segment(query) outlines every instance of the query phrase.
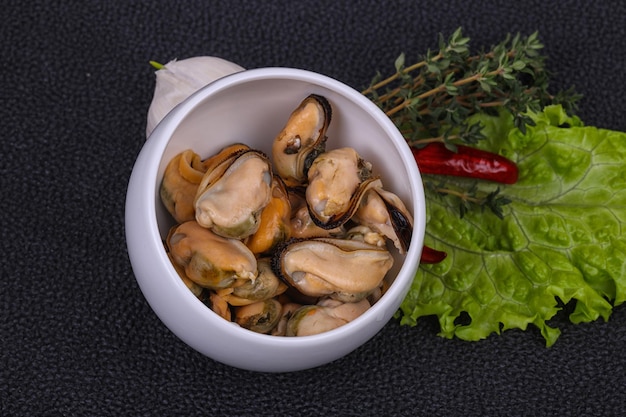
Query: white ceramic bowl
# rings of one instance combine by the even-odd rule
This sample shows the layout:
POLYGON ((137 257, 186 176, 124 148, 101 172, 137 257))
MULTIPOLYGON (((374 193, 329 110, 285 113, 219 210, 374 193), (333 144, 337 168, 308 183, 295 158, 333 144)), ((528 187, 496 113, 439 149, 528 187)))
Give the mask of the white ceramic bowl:
POLYGON ((219 79, 200 90, 170 112, 152 133, 138 156, 129 181, 126 204, 126 233, 129 257, 138 283, 149 304, 165 325, 185 343, 214 360, 243 369, 271 372, 295 371, 315 367, 335 360, 349 353, 370 339, 390 320, 408 291, 419 264, 425 228, 425 203, 421 178, 409 148, 401 135, 390 120, 369 100, 357 91, 329 77, 303 70, 284 68, 265 68, 244 71, 219 79), (158 190, 166 164, 177 153, 190 148, 204 158, 235 142, 243 142, 270 155, 271 143, 297 105, 311 92, 325 96, 333 107, 333 117, 328 133, 327 149, 350 145, 373 164, 374 171, 381 175, 385 188, 399 195, 414 215, 415 221, 410 249, 405 256, 396 255, 395 265, 387 278, 393 282, 383 297, 361 316, 340 328, 317 335, 300 337, 283 337, 259 334, 242 328, 219 317, 192 294, 177 275, 167 256, 162 242, 173 222, 160 201, 158 190))

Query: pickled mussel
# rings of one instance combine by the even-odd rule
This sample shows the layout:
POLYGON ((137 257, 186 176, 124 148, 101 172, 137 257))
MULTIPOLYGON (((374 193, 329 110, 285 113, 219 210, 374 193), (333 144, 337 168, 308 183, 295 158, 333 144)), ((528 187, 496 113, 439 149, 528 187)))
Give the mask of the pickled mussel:
POLYGON ((269 203, 263 209, 260 215, 258 228, 245 242, 253 253, 261 255, 271 253, 277 245, 289 238, 291 233, 290 223, 291 211, 291 205, 288 193, 282 180, 278 177, 274 175, 271 188, 271 195, 269 203))
POLYGON ((232 321, 232 312, 230 306, 225 299, 213 291, 205 292, 200 298, 204 300, 203 301, 211 310, 224 319, 228 321, 232 321))
POLYGON ((393 265, 393 258, 387 249, 368 244, 360 241, 335 238, 315 238, 311 239, 289 241, 272 257, 272 268, 277 275, 304 294, 317 297, 327 296, 344 301, 357 301, 368 296, 373 291, 380 286, 385 276, 393 265))
POLYGON ((204 290, 204 287, 199 285, 188 277, 182 265, 181 265, 173 259, 171 253, 168 252, 168 256, 176 271, 183 282, 188 289, 198 298, 202 298, 204 290))
POLYGON ((358 209, 354 215, 354 220, 358 223, 382 234, 393 241, 395 247, 403 254, 407 252, 412 237, 413 223, 413 219, 410 213, 399 197, 379 186, 380 187, 373 187, 366 192, 359 205, 358 209))
POLYGON ((385 236, 378 232, 373 230, 367 226, 363 225, 358 225, 349 229, 346 233, 346 239, 355 240, 361 241, 372 245, 380 247, 384 247, 386 244, 385 236))
POLYGON ((177 155, 170 161, 166 167, 159 191, 161 200, 168 211, 176 221, 180 223, 195 219, 195 211, 194 202, 198 187, 206 170, 206 166, 202 161, 199 155, 192 150, 185 150, 177 155))
POLYGON ((229 238, 242 239, 251 235, 257 231, 261 212, 269 203, 271 198, 272 178, 272 171, 269 159, 262 152, 246 148, 236 148, 221 159, 216 159, 214 164, 210 164, 199 185, 195 200, 195 214, 196 220, 201 226, 211 229, 217 234, 229 238))
POLYGON ((346 235, 345 227, 342 225, 331 229, 318 226, 313 220, 306 201, 304 197, 296 193, 291 193, 292 211, 289 226, 290 224, 290 236, 296 238, 325 237, 340 237, 346 235))
POLYGON ((293 315, 302 305, 297 303, 292 302, 289 300, 282 304, 281 316, 276 326, 272 329, 271 334, 275 336, 287 336, 287 325, 289 321, 293 315))
POLYGON ((292 313, 286 325, 286 330, 285 334, 288 336, 304 336, 317 334, 337 328, 353 320, 361 315, 370 307, 370 303, 365 299, 355 302, 342 303, 336 300, 332 300, 325 299, 314 305, 302 306, 292 313))
POLYGON ((306 199, 312 219, 318 226, 327 229, 336 228, 346 223, 351 218, 358 208, 361 198, 368 189, 377 185, 380 181, 372 176, 372 168, 370 163, 363 160, 353 148, 341 148, 326 152, 318 156, 311 166, 308 172, 308 185, 306 189, 306 199))
POLYGON ((185 273, 186 277, 204 288, 217 289, 223 288, 233 285, 236 280, 254 280, 257 275, 257 260, 249 249, 239 240, 224 238, 215 234, 208 229, 204 228, 194 221, 190 221, 173 227, 170 231, 166 242, 171 258, 185 273))
POLYGON ((311 94, 303 100, 300 104, 292 113, 283 129, 275 138, 272 148, 272 156, 275 170, 289 187, 301 186, 306 183, 307 173, 310 166, 319 154, 325 150, 326 134, 332 115, 331 106, 327 99, 322 96, 311 94))
POLYGON ((373 167, 352 148, 326 149, 327 133, 332 114, 330 103, 324 97, 311 94, 299 104, 273 142, 271 160, 262 152, 240 143, 230 145, 204 160, 190 149, 178 154, 167 165, 160 189, 161 200, 177 224, 171 228, 165 242, 167 253, 182 281, 198 299, 219 316, 251 331, 279 336, 313 335, 339 327, 361 315, 384 294, 389 284, 385 279, 394 262, 388 240, 402 253, 406 252, 411 238, 413 219, 400 199, 383 188, 382 180, 373 174, 373 167))
POLYGON ((255 280, 249 280, 237 285, 218 292, 223 299, 233 306, 242 306, 269 299, 277 296, 285 292, 287 287, 272 271, 269 258, 257 259, 258 274, 255 280))
POLYGON ((269 333, 276 327, 281 317, 282 305, 275 299, 270 299, 268 300, 260 301, 241 307, 235 308, 235 322, 242 327, 258 333, 269 333))

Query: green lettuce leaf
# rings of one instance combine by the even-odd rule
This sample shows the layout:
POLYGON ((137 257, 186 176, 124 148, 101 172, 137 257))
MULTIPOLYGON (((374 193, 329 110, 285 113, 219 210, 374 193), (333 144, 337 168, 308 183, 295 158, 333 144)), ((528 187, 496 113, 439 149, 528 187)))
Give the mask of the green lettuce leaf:
MULTIPOLYGON (((483 124, 487 139, 479 146, 508 157, 518 164, 520 176, 517 184, 501 187, 501 194, 512 201, 503 207, 503 220, 487 211, 471 210, 460 219, 456 203, 427 190, 427 230, 425 244, 449 254, 441 264, 421 265, 409 293, 399 309, 402 324, 415 325, 421 316, 437 315, 443 336, 475 341, 510 328, 526 329, 530 323, 539 328, 549 347, 560 336, 560 330, 546 323, 566 304, 575 299, 575 307, 569 316, 573 323, 590 322, 599 318, 608 319, 613 307, 626 301, 626 133, 585 126, 577 117, 568 117, 560 106, 549 106, 541 113, 532 115, 537 125, 527 127, 525 134, 513 126, 512 118, 504 113, 499 117, 481 115, 474 118, 483 124)), ((477 186, 485 192, 493 191, 495 185, 483 182, 477 186)), ((462 186, 464 180, 454 180, 462 186)))

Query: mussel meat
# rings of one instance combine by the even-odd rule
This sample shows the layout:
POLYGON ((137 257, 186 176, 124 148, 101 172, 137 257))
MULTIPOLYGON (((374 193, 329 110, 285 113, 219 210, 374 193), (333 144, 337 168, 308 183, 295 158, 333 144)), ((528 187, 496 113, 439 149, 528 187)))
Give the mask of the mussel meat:
POLYGON ((259 226, 255 233, 250 236, 245 242, 252 252, 256 254, 262 255, 270 253, 280 243, 288 239, 291 233, 290 225, 291 207, 289 196, 282 180, 278 177, 274 175, 271 188, 271 197, 267 206, 262 210, 259 220, 259 226))
POLYGON ((387 249, 375 246, 356 240, 349 240, 334 238, 315 238, 302 240, 291 240, 285 243, 272 258, 272 268, 277 275, 303 294, 314 297, 329 296, 333 298, 348 301, 356 301, 366 297, 380 285, 386 274, 391 268, 393 264, 393 258, 387 249))
POLYGON ((291 196, 292 204, 292 212, 290 222, 290 236, 296 238, 327 237, 340 237, 345 235, 345 229, 343 225, 330 229, 323 228, 319 226, 312 220, 307 203, 304 197, 298 199, 292 192, 291 196))
POLYGON ((212 291, 207 291, 206 297, 203 301, 205 305, 211 309, 214 312, 224 319, 228 321, 232 321, 232 313, 229 304, 220 296, 216 293, 212 291))
POLYGON ((242 306, 269 299, 279 295, 286 291, 287 287, 272 271, 269 258, 262 258, 257 260, 258 274, 255 280, 247 280, 239 285, 234 285, 228 289, 219 291, 220 295, 232 306, 242 306))
POLYGON ((368 190, 361 201, 358 209, 354 215, 354 220, 360 224, 368 227, 382 234, 391 240, 402 255, 407 252, 412 237, 413 223, 413 219, 411 214, 398 196, 390 192, 383 189, 382 185, 368 190))
POLYGON ((281 317, 282 305, 275 299, 260 301, 244 306, 235 308, 235 314, 234 321, 242 327, 255 332, 265 334, 271 332, 277 325, 281 317))
POLYGON ((205 288, 199 285, 188 277, 183 267, 177 262, 173 260, 171 253, 168 252, 168 256, 177 273, 187 288, 198 298, 202 298, 205 288))
POLYGON ((257 275, 257 261, 253 253, 240 241, 219 236, 194 221, 190 221, 173 227, 169 232, 166 242, 171 258, 185 273, 188 278, 204 288, 215 289, 225 288, 232 285, 237 280, 255 280, 257 275))
POLYGON ((273 142, 272 153, 274 168, 278 174, 285 182, 288 187, 300 186, 306 183, 307 172, 311 164, 319 154, 325 150, 326 132, 330 123, 332 114, 331 105, 325 97, 312 94, 303 100, 300 104, 291 114, 286 124, 273 142))
POLYGON ((327 133, 332 115, 331 103, 321 95, 309 94, 293 111, 272 144, 271 157, 242 143, 231 144, 204 160, 191 150, 184 151, 174 157, 166 167, 159 191, 162 202, 177 224, 171 228, 165 242, 166 250, 178 275, 196 297, 219 316, 254 332, 284 336, 313 335, 337 328, 357 318, 382 297, 390 284, 385 278, 393 266, 392 243, 403 254, 410 244, 413 221, 411 214, 397 196, 383 188, 382 180, 374 174, 371 163, 362 158, 354 148, 345 147, 326 151, 327 133))
POLYGON ((364 313, 371 306, 367 299, 360 300, 362 301, 351 303, 344 303, 333 300, 329 302, 322 301, 316 305, 309 305, 301 307, 293 313, 287 323, 286 330, 286 336, 301 336, 314 335, 335 329, 353 320, 364 313))
POLYGON ((372 169, 371 164, 362 159, 353 148, 340 148, 323 153, 315 159, 308 172, 308 185, 306 189, 306 199, 312 220, 319 226, 326 229, 335 228, 344 224, 351 218, 358 208, 361 198, 368 189, 379 184, 380 180, 372 176, 372 169))
POLYGON ((346 233, 346 239, 357 240, 376 246, 381 247, 385 246, 386 242, 385 238, 381 233, 374 231, 370 228, 366 226, 362 225, 358 225, 349 229, 346 233))
POLYGON ((261 152, 244 147, 221 152, 218 156, 208 163, 208 167, 198 188, 195 200, 195 218, 200 225, 210 229, 220 236, 238 239, 244 239, 258 230, 260 213, 271 200, 272 170, 269 159, 261 152))
POLYGON ((272 335, 277 336, 285 336, 287 329, 287 324, 289 320, 292 316, 302 305, 297 303, 291 302, 286 303, 282 304, 282 308, 280 320, 271 332, 272 335))
POLYGON ((185 150, 177 155, 170 161, 166 167, 159 191, 161 200, 168 211, 178 224, 195 218, 195 211, 194 202, 198 187, 206 170, 206 166, 201 160, 200 156, 191 150, 185 150))

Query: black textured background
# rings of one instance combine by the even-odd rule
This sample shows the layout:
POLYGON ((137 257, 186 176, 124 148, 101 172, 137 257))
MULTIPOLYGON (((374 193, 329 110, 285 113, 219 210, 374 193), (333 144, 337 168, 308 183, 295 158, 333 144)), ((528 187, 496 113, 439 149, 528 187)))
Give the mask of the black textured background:
POLYGON ((316 369, 290 374, 258 374, 224 366, 193 351, 171 334, 149 308, 136 285, 126 253, 123 218, 126 186, 135 158, 144 141, 145 117, 154 86, 154 74, 147 61, 216 54, 248 68, 268 66, 292 66, 320 72, 358 88, 365 86, 377 70, 389 72, 397 55, 404 50, 409 58, 435 47, 438 33, 448 34, 461 25, 475 48, 496 44, 510 31, 528 35, 538 29, 554 75, 553 90, 574 85, 584 96, 578 115, 588 124, 625 131, 626 5, 620 1, 264 1, 88 1, 2 0, 0 4, 0 211, 2 215, 0 306, 0 416, 332 415, 485 416, 622 416, 626 407, 626 305, 616 308, 610 320, 572 326, 564 317, 553 320, 564 332, 553 348, 546 348, 537 330, 511 331, 474 343, 438 338, 435 320, 423 320, 413 329, 392 321, 375 338, 345 358, 316 369))

